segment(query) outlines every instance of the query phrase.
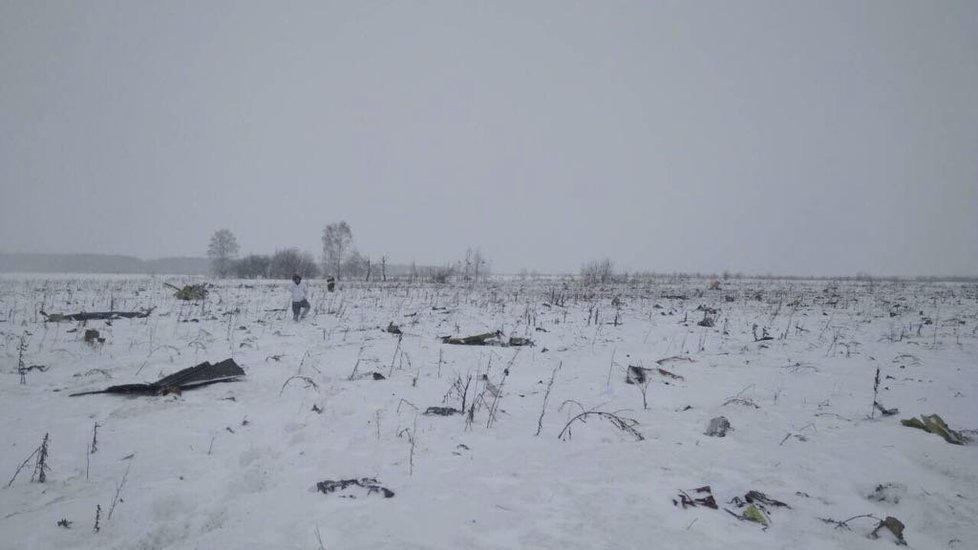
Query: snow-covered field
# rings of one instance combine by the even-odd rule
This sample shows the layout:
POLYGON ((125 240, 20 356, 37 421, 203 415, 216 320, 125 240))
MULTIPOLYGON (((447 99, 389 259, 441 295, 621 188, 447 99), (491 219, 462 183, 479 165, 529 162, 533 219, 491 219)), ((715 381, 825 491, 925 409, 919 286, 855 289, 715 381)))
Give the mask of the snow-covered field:
POLYGON ((952 445, 937 435, 901 425, 899 420, 936 412, 953 428, 973 437, 978 420, 978 288, 975 284, 746 280, 724 281, 719 291, 697 278, 667 278, 589 287, 568 279, 500 280, 472 285, 351 284, 331 294, 313 280, 313 311, 305 321, 293 324, 284 283, 224 281, 202 302, 179 302, 161 282, 187 283, 179 278, 36 277, 0 278, 0 548, 303 548, 712 548, 875 549, 894 547, 895 539, 885 527, 874 540, 868 534, 888 515, 901 520, 911 549, 978 549, 978 445, 952 445), (233 357, 247 373, 241 380, 163 396, 67 395, 118 384, 149 382, 194 364, 233 357), (48 323, 40 314, 151 308, 152 314, 142 319, 48 323), (533 339, 533 347, 448 345, 438 337, 494 332, 533 339), (736 518, 748 509, 730 501, 754 489, 791 507, 765 506, 769 526, 736 518), (320 481, 368 477, 395 493, 391 499, 354 487, 326 494, 315 489, 320 481), (676 506, 680 494, 709 485, 720 509, 676 506), (46 482, 32 482, 38 448, 48 434, 46 482), (704 435, 710 420, 723 415, 733 427, 724 438, 704 435), (873 411, 874 376, 880 369, 879 403, 900 412, 887 418, 873 411), (466 415, 423 415, 430 406, 461 408, 465 383, 466 415), (645 367, 649 385, 625 383, 627 366, 645 367), (85 344, 84 330, 95 328, 105 343, 85 344), (385 331, 393 322, 403 335, 385 331))

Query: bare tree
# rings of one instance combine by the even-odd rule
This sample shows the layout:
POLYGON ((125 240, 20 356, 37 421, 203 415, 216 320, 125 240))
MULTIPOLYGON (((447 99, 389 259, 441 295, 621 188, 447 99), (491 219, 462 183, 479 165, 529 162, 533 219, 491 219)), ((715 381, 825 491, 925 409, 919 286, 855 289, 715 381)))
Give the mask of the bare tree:
POLYGON ((345 276, 352 278, 357 278, 362 276, 369 271, 369 259, 354 248, 351 251, 347 253, 346 258, 341 264, 340 271, 345 276))
POLYGON ((231 274, 232 270, 232 261, 238 255, 239 247, 236 238, 229 229, 220 229, 215 232, 211 238, 208 249, 207 254, 211 261, 213 273, 218 277, 223 278, 231 274))
POLYGON ((247 278, 251 279, 268 277, 271 260, 270 256, 251 254, 233 262, 232 267, 234 273, 237 278, 247 278))
POLYGON ((313 278, 319 276, 319 269, 312 255, 302 252, 296 248, 289 248, 287 249, 277 250, 271 258, 269 269, 269 278, 285 279, 290 278, 293 274, 297 274, 305 278, 313 278))
POLYGON ((611 281, 614 275, 614 266, 610 259, 605 259, 600 261, 590 261, 581 266, 580 273, 584 281, 589 284, 606 283, 611 281))
POLYGON ((329 224, 324 228, 322 236, 323 256, 323 271, 327 273, 331 271, 339 279, 344 262, 347 250, 351 247, 353 239, 351 230, 349 226, 344 220, 340 222, 329 224))

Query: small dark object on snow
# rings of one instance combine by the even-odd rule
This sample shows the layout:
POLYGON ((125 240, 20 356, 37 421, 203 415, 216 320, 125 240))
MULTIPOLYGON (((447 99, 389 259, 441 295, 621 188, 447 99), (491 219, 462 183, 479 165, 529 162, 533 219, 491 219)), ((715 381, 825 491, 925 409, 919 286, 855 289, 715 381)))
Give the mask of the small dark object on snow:
POLYGON ((427 408, 423 414, 430 416, 434 415, 441 416, 448 416, 462 413, 459 410, 451 407, 441 407, 433 406, 427 408))
POLYGON ((533 342, 530 338, 511 336, 508 342, 508 346, 514 347, 525 346, 533 346, 533 342))
POLYGON ((879 538, 879 531, 885 527, 896 537, 896 545, 906 546, 907 543, 903 535, 903 533, 905 526, 900 520, 891 516, 888 516, 878 524, 870 534, 871 538, 875 539, 879 538))
POLYGON ((105 343, 105 338, 100 336, 99 331, 94 329, 86 329, 84 336, 84 341, 89 344, 101 343, 105 343))
POLYGON ((714 327, 714 319, 706 315, 705 314, 703 319, 696 324, 700 326, 709 328, 714 327))
POLYGON ((66 519, 67 518, 63 518, 57 522, 58 527, 64 527, 62 528, 70 529, 70 527, 73 522, 66 519))
MULTIPOLYGON (((375 478, 366 478, 333 481, 329 480, 318 482, 316 486, 318 491, 328 495, 334 492, 347 490, 350 487, 359 487, 367 490, 365 496, 377 494, 386 498, 392 498, 396 493, 382 486, 380 486, 375 478)), ((340 495, 344 498, 358 498, 352 494, 340 495)))
POLYGON ((367 372, 359 375, 354 378, 351 378, 351 380, 372 380, 376 381, 385 380, 386 378, 384 375, 378 372, 367 372))
POLYGON ((712 418, 705 435, 715 437, 725 437, 727 431, 733 429, 729 422, 724 416, 712 418))
POLYGON ((625 382, 628 384, 645 384, 647 380, 647 373, 650 369, 633 365, 629 365, 627 368, 625 382))
POLYGON ((907 488, 904 484, 896 482, 885 482, 877 485, 873 493, 867 496, 870 501, 883 502, 891 504, 897 504, 907 495, 907 488))
POLYGON ((83 392, 73 394, 69 396, 76 396, 107 393, 138 395, 158 395, 177 394, 187 390, 215 383, 235 381, 246 373, 240 368, 234 360, 230 358, 216 364, 206 362, 182 370, 165 377, 153 383, 145 384, 127 384, 108 387, 104 390, 83 392))
POLYGON ((41 310, 40 312, 45 318, 45 322, 76 321, 101 320, 110 320, 122 318, 143 318, 148 317, 154 308, 150 308, 145 310, 130 312, 113 311, 101 312, 84 312, 72 314, 61 314, 55 313, 49 314, 41 310))
POLYGON ((878 402, 874 402, 874 407, 884 416, 891 416, 895 415, 899 413, 899 408, 894 408, 888 409, 878 402))
POLYGON ((399 326, 394 324, 393 322, 390 322, 388 326, 385 330, 386 332, 397 335, 401 335, 403 333, 402 332, 399 326))
POLYGON ((682 506, 682 508, 704 506, 714 509, 718 508, 710 486, 704 486, 691 490, 691 492, 702 496, 692 497, 684 491, 679 491, 678 500, 673 499, 674 506, 682 506))
POLYGON ((495 332, 486 333, 465 337, 454 337, 448 336, 442 337, 442 342, 446 344, 459 345, 501 345, 501 341, 502 331, 497 331, 495 332))
POLYGON ((335 279, 333 276, 328 276, 326 279, 327 285, 327 289, 330 293, 335 291, 335 279))

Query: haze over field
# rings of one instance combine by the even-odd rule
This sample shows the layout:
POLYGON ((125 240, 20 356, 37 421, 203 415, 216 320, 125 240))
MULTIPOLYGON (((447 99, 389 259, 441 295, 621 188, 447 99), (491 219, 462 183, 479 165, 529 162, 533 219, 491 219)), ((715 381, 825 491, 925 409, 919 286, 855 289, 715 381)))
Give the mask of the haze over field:
POLYGON ((211 233, 224 226, 236 233, 243 255, 294 246, 319 256, 321 228, 340 219, 351 223, 361 252, 403 263, 437 264, 457 258, 467 247, 480 246, 497 271, 574 272, 586 260, 609 257, 623 270, 731 272, 827 275, 978 275, 978 28, 978 5, 974 2, 687 2, 393 2, 23 2, 0 0, 0 252, 105 253, 149 258, 203 256, 211 233))

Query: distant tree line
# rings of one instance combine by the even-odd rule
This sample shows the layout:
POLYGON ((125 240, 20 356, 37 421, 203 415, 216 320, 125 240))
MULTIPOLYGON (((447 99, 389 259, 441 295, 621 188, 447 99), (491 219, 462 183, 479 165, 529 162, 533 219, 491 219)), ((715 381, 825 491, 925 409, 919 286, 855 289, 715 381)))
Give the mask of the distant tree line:
POLYGON ((439 282, 481 280, 490 274, 490 263, 478 248, 469 248, 462 259, 441 267, 419 267, 413 263, 409 266, 391 266, 385 254, 376 259, 363 254, 355 248, 352 230, 347 222, 341 221, 325 225, 321 236, 322 248, 319 262, 310 254, 294 247, 276 250, 272 255, 252 254, 238 258, 240 247, 234 234, 227 228, 216 230, 210 240, 207 253, 213 275, 217 277, 288 279, 295 273, 307 279, 331 276, 339 280, 384 280, 393 275, 406 279, 439 282))

